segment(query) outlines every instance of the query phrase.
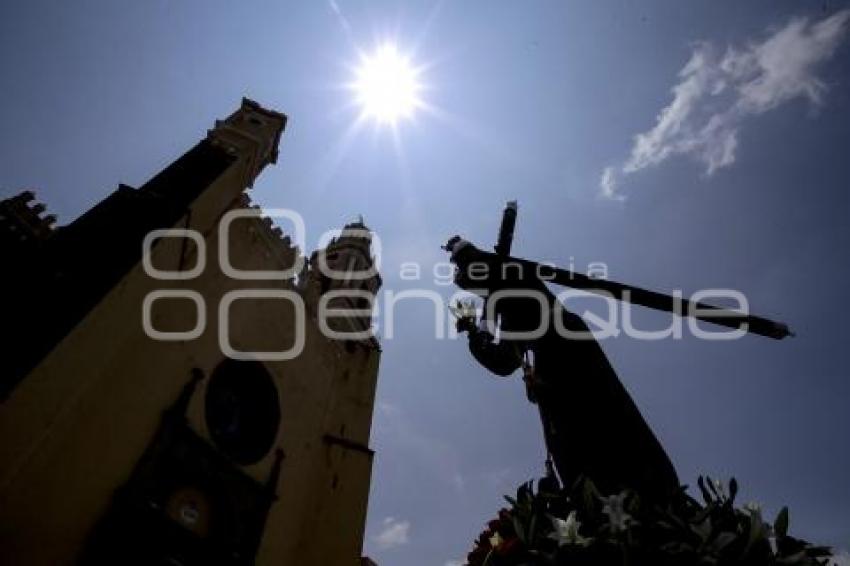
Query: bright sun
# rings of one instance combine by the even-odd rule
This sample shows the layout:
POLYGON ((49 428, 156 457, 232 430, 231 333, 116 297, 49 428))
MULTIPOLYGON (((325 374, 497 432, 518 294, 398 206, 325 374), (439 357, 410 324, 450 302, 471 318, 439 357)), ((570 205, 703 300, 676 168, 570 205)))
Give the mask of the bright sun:
POLYGON ((353 87, 364 116, 371 118, 380 123, 395 125, 400 118, 411 118, 415 110, 422 105, 419 95, 421 88, 418 78, 418 72, 411 64, 408 58, 399 53, 395 45, 385 44, 370 55, 361 56, 360 64, 356 72, 356 78, 353 87))

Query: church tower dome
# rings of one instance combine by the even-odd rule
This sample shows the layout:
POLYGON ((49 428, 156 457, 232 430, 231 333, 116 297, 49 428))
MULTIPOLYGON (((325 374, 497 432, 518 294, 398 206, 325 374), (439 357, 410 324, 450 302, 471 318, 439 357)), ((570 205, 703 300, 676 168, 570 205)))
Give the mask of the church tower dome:
POLYGON ((375 296, 382 283, 372 251, 374 235, 361 216, 356 221, 346 224, 338 236, 332 239, 325 248, 314 252, 310 258, 308 271, 303 282, 304 293, 307 305, 315 312, 322 304, 335 312, 350 311, 350 316, 342 317, 335 316, 329 322, 330 328, 344 332, 355 332, 368 330, 371 326, 371 318, 375 296))

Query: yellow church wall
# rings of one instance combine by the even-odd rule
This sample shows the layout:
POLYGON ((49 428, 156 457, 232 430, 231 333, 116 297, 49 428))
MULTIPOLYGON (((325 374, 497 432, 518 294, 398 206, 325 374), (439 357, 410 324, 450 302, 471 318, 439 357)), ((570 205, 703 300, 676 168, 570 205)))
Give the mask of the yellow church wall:
MULTIPOLYGON (((78 552, 97 519, 105 512, 113 493, 127 478, 156 430, 163 410, 173 402, 195 367, 208 376, 223 358, 218 343, 218 304, 223 293, 236 289, 293 288, 288 281, 234 281, 223 275, 217 265, 217 230, 207 230, 207 268, 197 280, 167 282, 152 280, 138 265, 21 384, 0 412, 2 487, 0 491, 0 546, 11 563, 67 563, 78 552), (207 327, 201 336, 190 342, 163 342, 149 339, 141 328, 141 307, 144 294, 160 287, 197 290, 206 300, 207 327)), ((270 512, 257 564, 268 564, 287 558, 302 564, 343 564, 359 556, 371 468, 370 456, 327 444, 322 436, 329 432, 368 446, 378 353, 358 347, 352 355, 342 343, 322 337, 308 315, 304 353, 291 361, 266 363, 278 385, 282 422, 276 444, 286 452, 278 488, 279 500, 270 512)), ((252 300, 235 303, 231 342, 238 348, 268 347, 266 337, 277 336, 282 349, 292 342, 292 314, 286 303, 252 300)), ((233 257, 265 257, 270 246, 258 235, 263 228, 257 220, 234 222, 231 243, 233 257)), ((193 324, 183 313, 188 300, 165 299, 153 309, 154 328, 182 329, 193 324)), ((163 239, 154 249, 153 264, 162 269, 179 263, 181 239, 163 239)), ((203 415, 204 380, 194 396, 187 415, 192 426, 200 435, 209 438, 203 415)), ((271 454, 258 463, 243 469, 261 482, 267 477, 272 461, 271 454)), ((281 269, 272 252, 265 261, 268 269, 281 269)), ((190 268, 197 258, 190 254, 183 261, 190 268)))

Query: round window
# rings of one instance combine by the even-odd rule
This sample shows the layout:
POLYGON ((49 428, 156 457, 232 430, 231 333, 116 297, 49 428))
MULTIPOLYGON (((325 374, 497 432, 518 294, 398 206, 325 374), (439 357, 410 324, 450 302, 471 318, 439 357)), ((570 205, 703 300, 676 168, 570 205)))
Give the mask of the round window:
POLYGON ((280 414, 277 390, 272 377, 262 363, 254 361, 240 361, 227 359, 216 368, 211 377, 206 390, 205 405, 206 423, 213 441, 217 448, 239 463, 244 465, 257 462, 271 449, 276 437, 280 422, 280 414))

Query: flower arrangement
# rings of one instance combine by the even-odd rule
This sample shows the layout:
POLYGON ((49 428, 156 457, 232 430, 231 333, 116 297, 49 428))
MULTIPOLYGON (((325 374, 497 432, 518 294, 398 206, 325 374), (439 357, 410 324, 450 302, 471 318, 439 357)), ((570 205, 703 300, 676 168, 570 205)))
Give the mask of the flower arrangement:
POLYGON ((663 505, 643 500, 635 493, 628 490, 603 496, 589 479, 580 479, 571 489, 560 489, 554 481, 540 480, 536 493, 532 481, 519 486, 515 497, 506 497, 509 507, 503 508, 477 540, 467 559, 468 566, 581 566, 588 565, 617 566, 764 565, 805 566, 826 565, 831 552, 829 548, 814 545, 788 535, 789 514, 784 507, 772 523, 765 522, 757 505, 734 506, 739 486, 734 478, 727 485, 700 476, 698 483, 703 502, 698 501, 688 495, 684 486, 663 505))

